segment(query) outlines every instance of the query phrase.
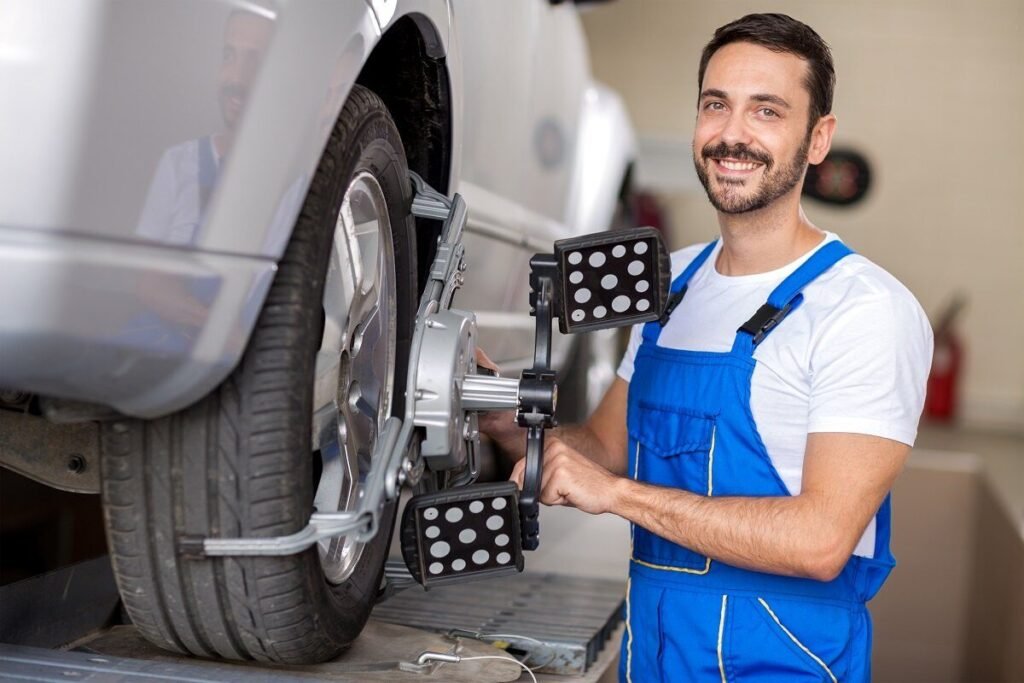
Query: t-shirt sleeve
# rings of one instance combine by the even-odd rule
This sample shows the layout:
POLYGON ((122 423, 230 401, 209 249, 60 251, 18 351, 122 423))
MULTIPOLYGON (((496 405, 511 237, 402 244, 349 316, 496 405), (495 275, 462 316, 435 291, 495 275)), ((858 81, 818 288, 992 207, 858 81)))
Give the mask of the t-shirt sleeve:
POLYGON ((904 297, 896 293, 883 295, 879 294, 836 312, 812 347, 808 432, 841 432, 874 435, 913 445, 923 405, 927 376, 930 368, 933 345, 931 328, 924 313, 908 291, 904 297))
POLYGON ((634 360, 642 339, 642 331, 644 324, 638 324, 631 328, 628 345, 617 371, 617 375, 627 382, 631 381, 632 376, 634 369, 634 360))

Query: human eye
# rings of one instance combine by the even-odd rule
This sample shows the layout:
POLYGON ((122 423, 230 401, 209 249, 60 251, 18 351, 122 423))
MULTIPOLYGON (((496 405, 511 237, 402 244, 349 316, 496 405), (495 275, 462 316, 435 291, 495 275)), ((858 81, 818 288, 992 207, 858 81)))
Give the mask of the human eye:
POLYGON ((762 107, 758 109, 758 113, 762 116, 766 118, 779 118, 779 114, 773 109, 769 107, 762 107))
POLYGON ((704 107, 705 111, 722 111, 726 108, 723 102, 713 100, 705 102, 704 107))

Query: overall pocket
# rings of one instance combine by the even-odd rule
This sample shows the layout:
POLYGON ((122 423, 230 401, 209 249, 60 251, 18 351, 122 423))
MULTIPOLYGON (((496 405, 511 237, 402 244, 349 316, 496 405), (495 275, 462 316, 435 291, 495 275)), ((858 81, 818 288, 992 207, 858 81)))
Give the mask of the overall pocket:
POLYGON ((823 683, 849 683, 845 664, 851 656, 851 613, 846 608, 809 601, 797 601, 774 597, 753 597, 730 595, 728 599, 728 614, 723 625, 723 672, 728 682, 749 680, 787 682, 812 681, 823 683))
MULTIPOLYGON (((630 418, 630 474, 637 480, 660 486, 685 490, 701 495, 714 495, 714 450, 716 430, 715 416, 696 412, 662 409, 641 403, 639 412, 630 418)), ((633 527, 633 560, 654 568, 704 574, 710 567, 710 559, 662 538, 638 526, 633 527)))

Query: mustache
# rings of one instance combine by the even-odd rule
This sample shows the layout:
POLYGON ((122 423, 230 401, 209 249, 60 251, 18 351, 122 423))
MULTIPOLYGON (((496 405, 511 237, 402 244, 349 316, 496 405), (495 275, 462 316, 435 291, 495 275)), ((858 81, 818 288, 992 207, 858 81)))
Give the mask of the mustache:
POLYGON ((247 97, 248 93, 248 89, 246 87, 236 84, 227 84, 221 87, 221 95, 224 97, 236 97, 244 101, 247 97))
POLYGON ((703 147, 701 151, 702 159, 707 160, 710 158, 729 158, 741 161, 752 161, 761 163, 765 165, 766 169, 770 169, 773 164, 773 159, 768 153, 758 150, 753 150, 742 143, 734 145, 728 145, 723 142, 715 144, 709 144, 703 147))

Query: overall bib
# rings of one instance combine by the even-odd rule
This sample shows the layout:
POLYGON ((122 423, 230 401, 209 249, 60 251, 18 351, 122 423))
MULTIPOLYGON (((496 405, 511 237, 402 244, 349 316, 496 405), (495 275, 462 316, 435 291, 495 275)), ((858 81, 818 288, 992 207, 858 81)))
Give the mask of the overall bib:
MULTIPOLYGON (((624 634, 619 672, 620 680, 633 682, 664 681, 864 681, 870 680, 871 621, 864 604, 879 590, 895 563, 889 549, 890 503, 888 496, 877 514, 874 559, 852 556, 839 576, 831 582, 781 576, 741 569, 710 559, 634 525, 624 634)), ((852 251, 838 240, 821 247, 770 294, 768 301, 737 333, 732 349, 725 353, 668 349, 657 345, 662 325, 658 321, 645 325, 630 384, 628 404, 629 474, 637 480, 709 496, 791 496, 771 461, 757 429, 750 406, 750 390, 757 346, 802 300, 802 289, 852 251)), ((714 249, 714 242, 706 247, 671 285, 677 304, 689 280, 714 249)))

